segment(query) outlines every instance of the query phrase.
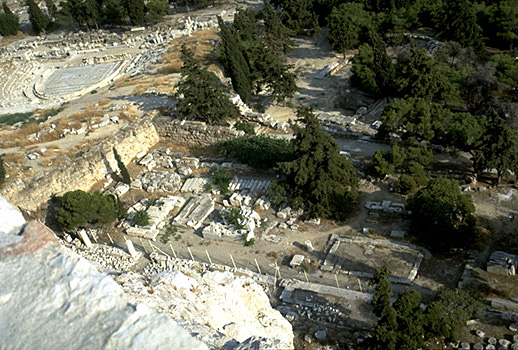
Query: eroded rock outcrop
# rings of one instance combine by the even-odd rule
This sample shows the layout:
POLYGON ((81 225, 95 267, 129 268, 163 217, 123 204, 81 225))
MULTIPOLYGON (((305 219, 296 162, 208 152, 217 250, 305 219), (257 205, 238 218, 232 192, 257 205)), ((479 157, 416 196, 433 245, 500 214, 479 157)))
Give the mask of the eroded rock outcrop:
MULTIPOLYGON (((166 315, 159 313, 144 305, 134 306, 128 302, 121 287, 110 277, 100 272, 86 260, 62 247, 52 232, 39 222, 33 221, 27 224, 20 236, 0 232, 0 297, 0 338, 9 342, 2 342, 6 349, 82 349, 209 349, 206 345, 195 339, 184 329, 166 315)), ((4 208, 1 214, 7 213, 4 208)))
POLYGON ((134 273, 129 273, 119 276, 117 280, 131 297, 134 303, 144 303, 156 309, 167 313, 174 319, 181 319, 187 324, 181 324, 193 333, 197 333, 207 343, 217 347, 232 348, 250 343, 262 344, 260 349, 293 349, 293 333, 291 324, 276 310, 271 307, 267 296, 262 287, 249 277, 237 276, 229 272, 207 271, 201 274, 191 270, 158 273, 149 279, 134 273))

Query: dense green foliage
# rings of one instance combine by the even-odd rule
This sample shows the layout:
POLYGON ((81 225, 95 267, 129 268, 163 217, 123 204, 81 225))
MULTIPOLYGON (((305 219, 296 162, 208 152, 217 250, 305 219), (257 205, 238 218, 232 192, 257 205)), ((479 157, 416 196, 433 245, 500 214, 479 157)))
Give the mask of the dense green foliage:
POLYGON ((213 172, 211 179, 212 184, 219 190, 221 194, 225 194, 229 191, 228 187, 230 183, 231 177, 231 176, 228 170, 223 169, 219 168, 213 172))
POLYGON ((281 12, 281 19, 284 25, 285 25, 291 30, 299 34, 318 34, 320 30, 317 16, 313 9, 313 0, 284 0, 282 1, 272 1, 273 4, 280 8, 281 12))
POLYGON ((144 0, 124 0, 123 2, 129 17, 131 25, 138 25, 143 23, 145 19, 145 7, 144 0))
POLYGON ((148 24, 155 23, 161 21, 163 17, 169 13, 169 2, 166 0, 150 0, 146 6, 147 12, 145 16, 146 21, 148 24))
POLYGON ((354 208, 356 203, 358 182, 354 168, 347 159, 340 154, 336 141, 328 134, 320 129, 319 122, 309 107, 303 106, 297 110, 298 121, 305 127, 294 126, 295 137, 291 141, 295 159, 289 162, 279 163, 279 167, 284 179, 292 207, 297 208, 304 208, 306 216, 310 218, 325 218, 344 219, 354 208))
POLYGON ((86 225, 87 223, 94 224, 105 224, 113 221, 118 218, 119 210, 119 204, 116 198, 112 195, 105 196, 97 192, 92 194, 79 190, 64 193, 61 203, 61 206, 56 216, 58 222, 64 229, 72 229, 77 227, 86 225))
POLYGON ((62 9, 61 14, 63 16, 68 15, 77 23, 82 27, 86 27, 87 29, 94 28, 92 27, 98 28, 100 21, 100 10, 99 5, 96 0, 67 0, 62 9))
POLYGON ((280 162, 285 162, 293 160, 293 153, 291 145, 289 141, 285 139, 269 137, 264 135, 259 135, 255 136, 246 136, 232 140, 224 141, 219 144, 220 151, 226 156, 234 156, 239 162, 247 164, 255 168, 262 169, 269 169, 273 168, 280 162))
POLYGON ((369 43, 363 44, 359 47, 359 53, 353 59, 353 65, 352 70, 353 74, 352 81, 364 89, 377 95, 386 96, 393 94, 394 81, 395 77, 395 70, 391 60, 386 51, 385 44, 380 36, 372 30, 369 30, 367 35, 369 43))
POLYGON ((150 222, 150 218, 149 214, 146 210, 142 209, 142 210, 137 211, 133 217, 133 221, 135 225, 140 226, 148 226, 150 222))
POLYGON ((58 11, 58 10, 55 4, 54 0, 45 0, 45 2, 47 9, 48 15, 51 19, 55 18, 58 11))
POLYGON ((482 44, 482 30, 477 21, 475 10, 473 3, 467 0, 458 0, 454 1, 444 1, 442 7, 439 11, 438 16, 439 21, 437 26, 439 31, 439 35, 444 39, 449 40, 453 40, 464 46, 480 47, 482 44))
POLYGON ((413 232, 425 242, 435 248, 449 248, 453 246, 464 246, 474 240, 476 220, 474 214, 475 208, 470 194, 462 194, 457 181, 441 177, 432 180, 414 196, 409 199, 409 208, 412 212, 412 224, 413 232))
POLYGON ((236 117, 239 114, 236 108, 224 93, 224 89, 219 86, 218 79, 215 74, 200 66, 200 64, 194 57, 192 51, 183 45, 181 57, 184 63, 181 72, 182 79, 177 85, 177 91, 176 95, 179 99, 177 109, 180 116, 185 117, 190 117, 195 119, 204 121, 210 124, 215 124, 222 123, 228 118, 236 117))
POLYGON ((239 9, 234 16, 234 21, 231 28, 227 28, 225 24, 220 21, 222 43, 219 58, 232 80, 234 88, 245 102, 249 97, 252 89, 258 92, 264 89, 269 90, 278 102, 291 98, 297 89, 295 82, 296 75, 292 70, 292 66, 286 64, 285 53, 291 50, 293 43, 289 37, 290 31, 281 23, 272 9, 267 5, 264 11, 265 21, 263 26, 260 22, 258 13, 252 9, 239 9))
POLYGON ((113 150, 114 156, 114 157, 117 163, 119 170, 121 176, 123 180, 123 182, 129 185, 131 182, 131 178, 129 172, 124 164, 121 159, 120 156, 114 146, 113 150))
POLYGON ((434 337, 444 338, 448 341, 453 341, 459 338, 468 320, 483 317, 485 313, 483 304, 468 291, 457 289, 441 288, 434 296, 426 309, 424 327, 429 338, 434 337))
POLYGON ((392 295, 392 288, 389 280, 390 272, 386 265, 376 271, 370 283, 375 285, 375 291, 372 301, 374 314, 379 318, 375 328, 371 333, 371 337, 366 340, 362 347, 369 350, 398 350, 403 349, 412 350, 425 348, 425 341, 452 341, 457 339, 464 328, 468 319, 480 317, 485 313, 481 303, 467 292, 463 290, 452 290, 445 287, 436 293, 425 309, 420 308, 421 296, 418 291, 406 288, 404 292, 400 294, 391 306, 390 299, 392 295))
POLYGON ((328 19, 329 32, 328 37, 330 43, 334 49, 344 54, 345 58, 345 51, 349 49, 353 49, 358 47, 360 43, 360 36, 365 34, 368 30, 372 29, 374 25, 371 13, 364 10, 362 4, 351 2, 353 3, 345 3, 338 6, 334 7, 328 19))
POLYGON ((0 13, 0 35, 5 36, 15 35, 18 33, 19 25, 19 20, 18 16, 14 15, 8 6, 5 1, 2 3, 3 13, 0 13))
POLYGON ((6 176, 6 171, 3 159, 4 158, 0 157, 0 186, 2 186, 4 184, 6 176))
POLYGON ((244 228, 242 221, 244 218, 240 208, 229 208, 224 214, 224 218, 227 224, 233 225, 235 229, 240 229, 244 228))
POLYGON ((245 132, 245 134, 250 135, 255 135, 255 128, 253 124, 248 122, 242 121, 238 121, 234 124, 234 128, 237 130, 240 130, 245 132))
POLYGON ((290 38, 294 33, 286 27, 280 20, 276 13, 271 6, 268 0, 263 0, 263 12, 264 22, 265 38, 268 46, 278 58, 292 50, 294 46, 294 41, 290 38))
POLYGON ((33 28, 34 32, 38 34, 45 31, 50 26, 51 22, 48 16, 44 14, 37 4, 32 0, 27 0, 29 19, 33 28))
MULTIPOLYGON (((249 68, 237 41, 230 28, 224 23, 220 16, 217 17, 220 30, 220 34, 224 52, 227 71, 229 72, 234 89, 245 103, 249 102, 252 91, 252 87, 250 79, 250 73, 249 68)), ((236 16, 238 16, 240 12, 236 12, 236 16)))

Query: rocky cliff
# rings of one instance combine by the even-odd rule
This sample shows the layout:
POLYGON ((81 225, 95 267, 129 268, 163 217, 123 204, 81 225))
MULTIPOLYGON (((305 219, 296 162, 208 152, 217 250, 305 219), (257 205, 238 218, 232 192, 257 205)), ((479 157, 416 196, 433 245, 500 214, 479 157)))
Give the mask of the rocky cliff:
POLYGON ((19 212, 0 197, 0 289, 0 339, 8 339, 9 343, 2 342, 2 349, 203 349, 213 348, 234 349, 293 349, 293 334, 291 326, 278 311, 272 309, 264 290, 250 278, 238 277, 226 272, 206 272, 202 274, 192 270, 186 270, 160 273, 149 277, 134 273, 125 273, 116 277, 117 282, 90 263, 62 246, 50 230, 36 220, 25 224, 19 212))

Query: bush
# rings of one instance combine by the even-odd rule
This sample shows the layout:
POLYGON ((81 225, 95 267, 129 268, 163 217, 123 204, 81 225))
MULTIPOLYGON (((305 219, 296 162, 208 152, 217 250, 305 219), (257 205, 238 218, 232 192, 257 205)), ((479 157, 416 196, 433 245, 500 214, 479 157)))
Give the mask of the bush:
POLYGON ((252 123, 246 122, 237 121, 234 125, 234 128, 237 130, 241 130, 245 132, 245 134, 250 135, 255 135, 255 129, 252 123))
POLYGON ((275 167, 280 162, 285 162, 293 160, 293 150, 289 141, 285 139, 281 139, 273 138, 262 135, 256 136, 246 136, 227 141, 221 142, 219 146, 221 153, 226 156, 234 156, 238 161, 259 169, 269 169, 275 167))
POLYGON ((135 225, 140 226, 148 226, 149 224, 150 217, 147 211, 142 209, 136 212, 133 218, 135 225))
POLYGON ((97 192, 90 194, 80 190, 66 192, 62 198, 60 210, 56 213, 56 219, 61 226, 67 229, 72 229, 77 227, 86 225, 87 223, 94 224, 105 224, 114 221, 119 216, 121 204, 114 195, 105 196, 97 192))
POLYGON ((241 224, 241 220, 244 218, 239 208, 231 208, 225 212, 224 217, 227 224, 233 225, 235 229, 241 229, 245 227, 241 224))
POLYGON ((212 182, 216 188, 220 191, 221 194, 225 194, 229 192, 228 187, 230 183, 231 178, 230 174, 227 170, 223 169, 217 169, 212 175, 212 182))

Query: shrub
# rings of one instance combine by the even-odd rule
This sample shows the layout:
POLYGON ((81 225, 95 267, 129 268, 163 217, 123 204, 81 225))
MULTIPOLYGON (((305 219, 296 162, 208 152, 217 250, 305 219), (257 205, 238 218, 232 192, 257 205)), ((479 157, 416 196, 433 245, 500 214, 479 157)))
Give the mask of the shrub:
POLYGON ((293 160, 293 152, 292 147, 289 141, 285 139, 280 139, 269 137, 262 135, 256 136, 246 136, 227 141, 221 142, 219 146, 221 153, 226 156, 234 156, 238 161, 249 165, 255 168, 264 169, 269 169, 275 167, 278 162, 285 162, 293 160))
POLYGON ((245 134, 250 135, 255 135, 255 130, 254 125, 248 122, 237 121, 234 125, 234 128, 237 130, 241 130, 245 132, 245 134))
POLYGON ((150 217, 147 211, 145 210, 140 210, 136 212, 133 218, 135 225, 140 226, 148 226, 149 224, 150 217))
POLYGON ((217 169, 212 175, 212 182, 216 188, 221 192, 219 193, 225 194, 229 192, 228 187, 230 183, 231 178, 230 174, 227 170, 223 169, 217 169))
POLYGON ((225 212, 224 217, 227 224, 233 225, 235 229, 241 229, 245 227, 241 224, 241 220, 243 219, 243 216, 240 209, 238 208, 231 208, 225 212))
POLYGON ((63 195, 60 208, 56 215, 56 219, 61 226, 67 229, 72 229, 77 227, 86 225, 87 223, 94 224, 105 224, 114 221, 118 217, 121 204, 114 195, 105 196, 97 192, 90 194, 80 190, 67 192, 63 195))

